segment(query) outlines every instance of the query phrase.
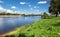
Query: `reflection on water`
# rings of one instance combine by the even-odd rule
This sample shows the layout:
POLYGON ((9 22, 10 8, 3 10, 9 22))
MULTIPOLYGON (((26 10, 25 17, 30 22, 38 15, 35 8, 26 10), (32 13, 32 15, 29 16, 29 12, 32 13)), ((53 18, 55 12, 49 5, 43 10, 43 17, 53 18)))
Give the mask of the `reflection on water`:
POLYGON ((0 18, 0 34, 1 34, 14 29, 14 28, 19 27, 26 24, 31 24, 37 20, 41 19, 41 17, 39 16, 24 16, 26 17, 22 16, 18 16, 20 17, 8 17, 4 18, 6 17, 2 18, 4 17, 0 18))

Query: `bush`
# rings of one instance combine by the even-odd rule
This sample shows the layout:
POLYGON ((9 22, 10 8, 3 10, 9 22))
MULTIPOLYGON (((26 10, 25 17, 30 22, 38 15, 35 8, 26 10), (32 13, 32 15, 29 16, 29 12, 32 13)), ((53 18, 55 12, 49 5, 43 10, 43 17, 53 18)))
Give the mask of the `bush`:
POLYGON ((4 37, 15 37, 15 35, 7 35, 4 37))
POLYGON ((7 37, 9 37, 9 35, 4 36, 7 37))
POLYGON ((18 37, 26 37, 26 35, 22 33, 17 36, 18 37))
POLYGON ((15 37, 15 35, 11 35, 8 37, 15 37))
POLYGON ((34 37, 34 35, 31 35, 31 37, 34 37))
POLYGON ((43 14, 43 19, 45 19, 49 18, 48 14, 45 12, 43 14))

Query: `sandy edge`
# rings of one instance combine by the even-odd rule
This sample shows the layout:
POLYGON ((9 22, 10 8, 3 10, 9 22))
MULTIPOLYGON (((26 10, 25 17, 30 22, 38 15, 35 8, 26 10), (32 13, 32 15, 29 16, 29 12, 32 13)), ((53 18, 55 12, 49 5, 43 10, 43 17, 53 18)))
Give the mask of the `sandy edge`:
POLYGON ((13 34, 17 31, 14 30, 12 31, 10 31, 6 33, 2 34, 0 34, 0 37, 4 37, 4 36, 13 34))

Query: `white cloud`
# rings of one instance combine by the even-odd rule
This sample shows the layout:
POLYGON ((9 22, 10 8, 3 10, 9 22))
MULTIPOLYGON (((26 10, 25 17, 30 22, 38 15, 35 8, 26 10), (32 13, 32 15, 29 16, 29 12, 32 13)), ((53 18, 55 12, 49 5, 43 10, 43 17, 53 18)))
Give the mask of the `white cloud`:
POLYGON ((39 1, 38 4, 46 4, 48 2, 46 1, 39 1))
POLYGON ((29 8, 32 10, 33 10, 33 8, 29 8))
POLYGON ((27 5, 30 7, 31 7, 31 5, 27 5))
POLYGON ((20 4, 21 4, 23 5, 28 3, 24 2, 20 2, 20 4))
POLYGON ((4 2, 0 0, 0 3, 2 3, 4 2))
POLYGON ((10 7, 14 9, 17 7, 15 6, 10 7))
POLYGON ((6 9, 1 6, 0 7, 0 11, 6 11, 6 9))
POLYGON ((6 9, 1 6, 0 7, 0 12, 4 12, 5 11, 7 13, 20 13, 20 11, 15 11, 8 9, 6 9))
POLYGON ((3 10, 4 8, 0 6, 0 10, 3 10))
POLYGON ((34 8, 37 8, 37 6, 34 6, 34 8))
POLYGON ((19 11, 15 11, 8 9, 5 11, 8 13, 13 13, 11 14, 15 13, 19 14, 21 12, 19 11))
POLYGON ((0 11, 2 12, 6 11, 7 12, 12 12, 12 10, 10 10, 6 9, 1 6, 0 7, 0 11))
POLYGON ((6 10, 6 12, 7 12, 9 13, 14 11, 10 10, 6 10))
POLYGON ((34 6, 34 8, 39 8, 39 6, 34 6))
POLYGON ((14 11, 14 13, 20 14, 20 11, 14 11))

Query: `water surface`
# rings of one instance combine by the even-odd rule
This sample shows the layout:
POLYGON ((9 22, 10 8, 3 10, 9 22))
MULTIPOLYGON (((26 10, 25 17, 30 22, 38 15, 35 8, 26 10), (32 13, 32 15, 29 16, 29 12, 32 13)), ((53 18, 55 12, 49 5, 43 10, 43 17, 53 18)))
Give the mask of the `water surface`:
POLYGON ((26 24, 31 24, 36 21, 41 19, 41 16, 18 16, 14 17, 16 16, 12 17, 11 16, 9 17, 1 17, 0 20, 0 34, 10 31, 18 27, 22 26, 26 24))

